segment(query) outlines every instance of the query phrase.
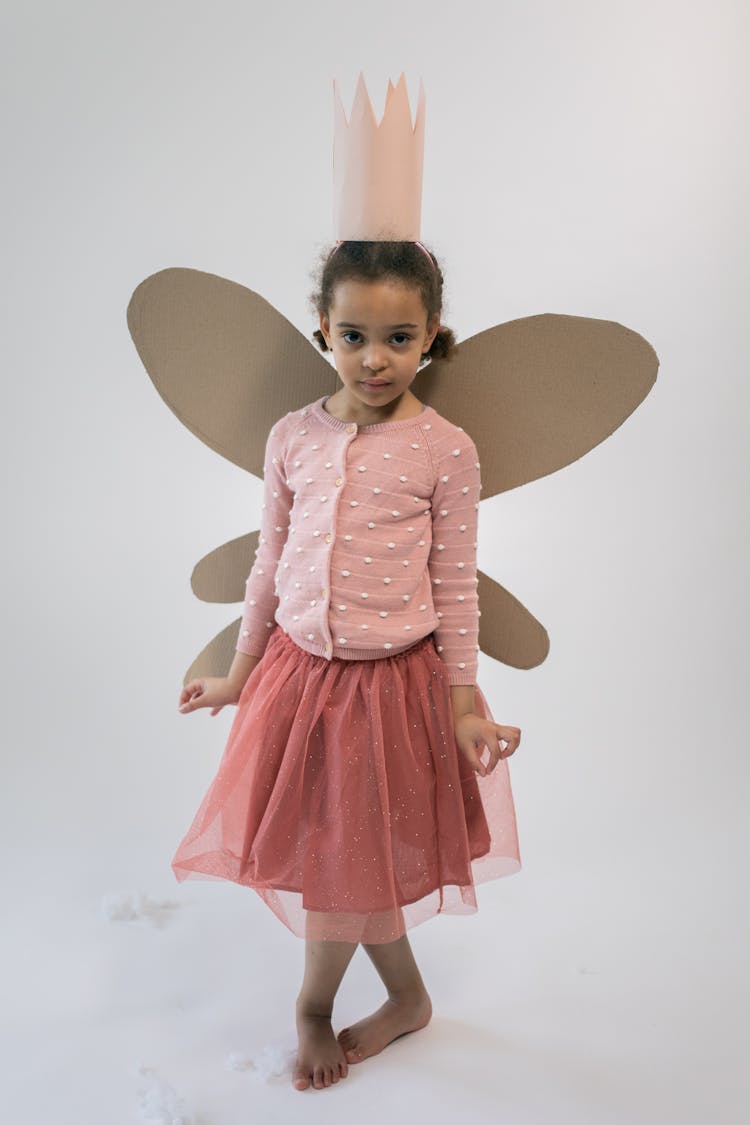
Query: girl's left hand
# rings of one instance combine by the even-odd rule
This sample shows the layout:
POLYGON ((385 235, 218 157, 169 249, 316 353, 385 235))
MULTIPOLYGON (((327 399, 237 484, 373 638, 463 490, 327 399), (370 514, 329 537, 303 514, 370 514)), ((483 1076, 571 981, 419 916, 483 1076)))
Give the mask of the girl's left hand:
POLYGON ((500 759, 508 757, 514 753, 520 742, 521 730, 516 727, 494 723, 474 713, 468 713, 456 718, 454 725, 456 742, 474 770, 484 777, 493 770, 500 759), (489 760, 486 767, 481 760, 481 755, 485 746, 489 751, 489 760), (501 742, 507 743, 504 749, 501 742))

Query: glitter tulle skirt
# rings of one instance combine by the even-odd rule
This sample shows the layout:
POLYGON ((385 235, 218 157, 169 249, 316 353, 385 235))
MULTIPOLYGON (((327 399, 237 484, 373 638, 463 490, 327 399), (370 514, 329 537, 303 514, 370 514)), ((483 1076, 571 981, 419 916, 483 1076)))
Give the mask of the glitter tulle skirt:
MULTIPOLYGON (((521 867, 508 764, 503 758, 485 778, 475 773, 459 749, 454 738, 447 665, 438 654, 432 633, 395 656, 357 661, 325 658, 302 650, 279 625, 275 625, 263 656, 245 683, 218 771, 171 863, 176 878, 223 879, 253 888, 290 931, 301 938, 371 943, 390 942, 437 913, 470 914, 478 910, 474 884, 517 872, 521 867)), ((475 684, 475 712, 495 722, 480 688, 475 684)))

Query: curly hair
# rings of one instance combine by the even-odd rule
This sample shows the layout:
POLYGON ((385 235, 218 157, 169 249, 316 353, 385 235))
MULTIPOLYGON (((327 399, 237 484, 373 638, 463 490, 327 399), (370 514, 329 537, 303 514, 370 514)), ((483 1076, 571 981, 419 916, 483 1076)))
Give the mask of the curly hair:
MULTIPOLYGON (((344 241, 323 252, 317 270, 315 291, 310 295, 310 302, 314 311, 323 316, 329 311, 337 284, 345 280, 377 281, 386 279, 400 281, 419 290, 426 310, 428 322, 434 315, 441 316, 443 301, 443 275, 435 255, 427 248, 410 241, 344 241)), ((423 358, 450 358, 456 346, 456 336, 450 328, 441 325, 432 344, 423 358)), ((328 351, 328 347, 322 332, 318 329, 312 334, 322 352, 328 351)))

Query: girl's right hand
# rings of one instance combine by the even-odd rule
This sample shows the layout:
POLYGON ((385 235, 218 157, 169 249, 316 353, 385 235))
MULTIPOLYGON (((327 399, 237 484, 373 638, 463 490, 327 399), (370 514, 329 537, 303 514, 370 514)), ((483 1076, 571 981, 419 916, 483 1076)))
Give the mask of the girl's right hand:
POLYGON ((189 713, 200 708, 210 707, 212 716, 218 714, 225 705, 237 703, 241 694, 233 684, 225 677, 204 677, 189 681, 183 688, 180 694, 178 708, 181 713, 189 713))

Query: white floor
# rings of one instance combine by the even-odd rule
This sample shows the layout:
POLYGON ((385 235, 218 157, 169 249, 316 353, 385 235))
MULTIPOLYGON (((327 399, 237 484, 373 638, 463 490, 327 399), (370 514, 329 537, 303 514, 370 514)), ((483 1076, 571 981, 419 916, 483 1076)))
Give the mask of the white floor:
MULTIPOLYGON (((746 1121, 746 931, 736 929, 720 872, 694 870, 678 876, 655 861, 649 871, 555 871, 527 865, 519 874, 478 887, 480 911, 472 917, 432 919, 409 935, 436 1011, 428 1028, 390 1044, 381 1054, 350 1068, 348 1077, 327 1090, 296 1091, 290 1081, 294 1046, 293 1004, 301 977, 303 944, 283 927, 253 892, 228 884, 159 885, 134 892, 115 887, 85 898, 52 891, 35 917, 10 918, 4 930, 14 974, 5 995, 3 1101, 12 1125, 134 1125, 228 1125, 296 1119, 371 1122, 415 1120, 554 1125, 719 1125, 746 1121)), ((334 1012, 335 1029, 375 1008, 382 1000, 382 988, 363 950, 359 949, 343 981, 334 1012)))

